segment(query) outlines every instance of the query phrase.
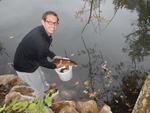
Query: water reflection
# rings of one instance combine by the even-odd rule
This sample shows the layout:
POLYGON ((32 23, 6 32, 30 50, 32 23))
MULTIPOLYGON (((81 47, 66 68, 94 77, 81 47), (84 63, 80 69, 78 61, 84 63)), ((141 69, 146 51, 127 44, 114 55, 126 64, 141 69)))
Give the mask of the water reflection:
POLYGON ((79 55, 83 54, 87 54, 88 58, 88 62, 81 68, 88 68, 88 78, 89 79, 84 82, 83 90, 83 94, 88 98, 96 100, 96 101, 100 106, 106 103, 111 106, 113 112, 116 113, 121 113, 119 112, 126 113, 131 113, 135 103, 145 79, 148 74, 148 71, 144 70, 143 69, 143 68, 139 66, 135 67, 131 64, 130 65, 125 63, 126 62, 119 62, 121 63, 110 68, 110 64, 107 64, 99 47, 98 50, 96 46, 92 48, 88 48, 86 42, 85 38, 82 36, 81 38, 83 42, 84 48, 85 46, 85 51, 82 50, 79 55))
MULTIPOLYGON (((4 72, 4 70, 8 73, 13 73, 14 71, 12 67, 12 63, 9 61, 5 64, 4 62, 6 61, 2 58, 4 57, 10 59, 10 57, 6 50, 3 46, 3 44, 0 40, 0 64, 3 64, 1 65, 0 66, 0 70, 3 70, 4 72)), ((0 72, 0 74, 4 74, 2 73, 0 72)))
MULTIPOLYGON (((113 3, 115 7, 114 8, 114 14, 112 17, 108 22, 104 28, 105 29, 107 28, 114 18, 118 10, 124 8, 130 10, 135 10, 138 12, 138 16, 137 23, 132 25, 137 27, 133 32, 126 36, 126 41, 124 42, 128 44, 127 46, 123 48, 123 52, 128 53, 128 56, 132 58, 132 62, 133 64, 128 65, 127 66, 125 62, 119 62, 121 63, 110 68, 104 68, 106 69, 99 68, 103 65, 106 65, 105 62, 103 55, 99 47, 98 52, 95 48, 97 47, 90 48, 89 49, 86 43, 85 38, 86 37, 81 36, 81 39, 85 48, 88 58, 88 64, 84 64, 84 68, 88 68, 89 86, 84 89, 90 98, 92 98, 97 101, 98 105, 105 102, 110 105, 114 113, 131 113, 137 98, 142 86, 143 82, 148 74, 148 70, 145 70, 141 67, 136 64, 136 61, 140 62, 141 60, 142 62, 145 56, 149 56, 150 46, 150 10, 148 6, 149 6, 150 2, 146 1, 147 2, 141 1, 119 0, 114 0, 113 3), (113 74, 112 72, 113 69, 113 74), (108 71, 107 73, 105 72, 108 71), (109 76, 106 75, 108 74, 109 76)), ((100 0, 96 3, 97 1, 93 1, 89 2, 85 0, 85 1, 84 5, 82 9, 76 13, 76 17, 81 19, 81 21, 85 21, 82 17, 84 14, 88 12, 88 16, 85 18, 88 18, 87 22, 84 27, 82 31, 82 33, 83 33, 85 29, 90 22, 93 22, 93 17, 98 17, 100 18, 95 18, 98 26, 100 21, 101 16, 100 3, 103 0, 100 0), (88 4, 89 9, 85 11, 86 7, 86 4, 88 4), (97 10, 99 11, 98 16, 93 15, 95 14, 97 15, 97 10), (95 4, 93 3, 97 4, 94 8, 95 4)))
POLYGON ((5 48, 3 46, 2 42, 0 40, 0 53, 1 57, 3 55, 5 55, 9 57, 8 53, 7 53, 5 48))
MULTIPOLYGON (((129 44, 121 50, 123 50, 123 52, 128 53, 128 55, 131 59, 135 66, 136 66, 136 62, 140 62, 143 61, 144 57, 149 55, 150 53, 150 14, 150 1, 132 0, 113 0, 114 8, 114 15, 109 20, 106 24, 103 30, 104 30, 107 28, 114 18, 118 10, 124 8, 132 11, 135 10, 138 12, 138 16, 137 23, 134 23, 131 25, 136 27, 133 31, 133 32, 127 35, 125 43, 129 44)), ((89 0, 84 0, 84 4, 81 10, 77 11, 76 13, 76 17, 81 19, 81 21, 85 21, 88 18, 87 22, 84 27, 82 31, 82 33, 83 33, 85 29, 90 22, 97 22, 95 23, 99 26, 103 19, 104 19, 101 15, 101 9, 100 5, 103 0, 95 0, 87 1, 89 0), (88 15, 88 17, 85 16, 88 15), (84 17, 85 19, 82 18, 84 17)), ((97 28, 98 27, 95 27, 95 32, 97 28)))
POLYGON ((76 12, 75 17, 79 19, 80 19, 81 22, 85 22, 86 20, 85 26, 83 28, 82 33, 83 33, 87 26, 90 22, 96 22, 98 26, 99 26, 101 22, 105 21, 105 17, 101 15, 101 11, 102 12, 100 8, 101 8, 100 5, 101 7, 101 2, 104 0, 83 0, 84 4, 83 2, 83 7, 79 10, 76 12))
POLYGON ((0 41, 0 55, 1 55, 4 48, 2 47, 2 43, 0 41))
MULTIPOLYGON (((134 24, 138 27, 133 31, 133 32, 126 36, 126 41, 124 42, 128 44, 128 46, 124 48, 123 47, 123 51, 127 53, 128 53, 129 57, 131 57, 132 60, 135 65, 136 62, 140 62, 143 61, 144 57, 149 55, 150 53, 150 7, 147 6, 150 6, 150 2, 146 1, 148 2, 140 1, 142 2, 140 2, 135 3, 137 4, 131 3, 135 5, 131 7, 135 9, 136 9, 137 13, 138 11, 138 16, 137 23, 134 24)), ((126 4, 126 6, 128 6, 131 4, 126 4)), ((130 8, 129 6, 128 8, 130 8)), ((132 10, 131 8, 130 10, 132 10)))
POLYGON ((111 106, 113 112, 116 113, 131 113, 134 106, 137 98, 138 96, 146 76, 148 75, 148 73, 140 69, 138 70, 127 70, 122 72, 121 74, 125 75, 124 76, 122 79, 122 84, 121 82, 120 87, 114 87, 113 91, 112 92, 112 99, 105 102, 111 106))

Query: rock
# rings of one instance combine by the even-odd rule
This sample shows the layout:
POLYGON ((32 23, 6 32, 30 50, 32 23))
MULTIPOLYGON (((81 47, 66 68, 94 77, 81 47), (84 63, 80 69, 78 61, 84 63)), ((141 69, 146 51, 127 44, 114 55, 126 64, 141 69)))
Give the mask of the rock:
POLYGON ((49 108, 47 108, 45 113, 55 113, 49 108))
POLYGON ((90 101, 82 102, 77 102, 77 108, 80 112, 81 113, 98 113, 98 110, 96 102, 93 100, 88 100, 90 101))
POLYGON ((61 109, 59 113, 79 113, 76 109, 76 103, 73 101, 65 101, 65 103, 69 104, 66 106, 62 109, 61 109))
POLYGON ((95 101, 94 100, 91 100, 87 101, 83 101, 85 102, 81 101, 76 101, 78 102, 72 101, 64 101, 53 104, 53 106, 51 107, 54 112, 55 113, 112 113, 110 107, 108 105, 104 105, 101 109, 102 110, 99 110, 95 101))
POLYGON ((4 75, 0 75, 0 85, 3 84, 4 85, 8 85, 13 86, 21 84, 25 84, 25 82, 23 82, 18 76, 11 74, 6 75, 8 74, 4 75))
POLYGON ((12 74, 7 74, 9 75, 5 74, 7 75, 0 75, 0 84, 6 85, 8 83, 12 80, 17 78, 18 77, 12 74))
POLYGON ((24 100, 31 102, 34 100, 34 97, 29 96, 25 95, 23 95, 19 92, 12 92, 8 93, 5 97, 4 103, 8 103, 12 101, 13 100, 26 101, 24 100))
POLYGON ((143 85, 137 100, 133 109, 132 113, 150 113, 150 74, 149 74, 146 79, 144 83, 144 85, 143 85))
POLYGON ((12 87, 12 88, 9 93, 5 96, 5 98, 4 102, 7 103, 11 102, 11 101, 16 99, 21 101, 25 100, 29 101, 33 101, 35 97, 34 91, 31 87, 27 86, 20 85, 22 86, 16 86, 12 87))
POLYGON ((0 75, 0 103, 4 101, 6 94, 8 94, 11 88, 16 85, 19 84, 23 84, 24 82, 16 76, 12 74, 7 74, 5 75, 0 75))
POLYGON ((61 109, 59 113, 80 113, 78 112, 77 112, 75 108, 70 106, 65 106, 65 107, 61 109))
POLYGON ((5 99, 2 99, 2 101, 4 100, 5 103, 7 103, 15 99, 22 100, 29 100, 29 101, 33 100, 34 96, 33 89, 31 87, 23 85, 26 83, 22 81, 19 77, 12 74, 7 74, 5 75, 1 75, 0 78, 0 87, 1 85, 0 89, 1 87, 0 92, 2 88, 3 89, 3 93, 0 94, 4 97, 5 97, 5 99), (19 86, 20 85, 22 86, 19 86))
POLYGON ((74 113, 75 112, 76 113, 75 107, 76 107, 76 103, 74 101, 61 101, 53 104, 53 106, 51 107, 52 109, 55 113, 60 113, 61 112, 61 113, 74 113), (73 111, 75 111, 73 112, 73 111), (68 108, 69 108, 69 109, 68 108), (68 109, 68 110, 67 110, 68 109), (68 110, 69 110, 69 111, 68 110), (72 111, 72 112, 71 112, 72 111))
POLYGON ((107 105, 105 104, 101 109, 99 113, 112 113, 111 110, 111 108, 107 105))
POLYGON ((20 85, 22 86, 15 86, 11 88, 10 92, 20 92, 22 95, 35 96, 34 91, 30 86, 26 86, 20 85))

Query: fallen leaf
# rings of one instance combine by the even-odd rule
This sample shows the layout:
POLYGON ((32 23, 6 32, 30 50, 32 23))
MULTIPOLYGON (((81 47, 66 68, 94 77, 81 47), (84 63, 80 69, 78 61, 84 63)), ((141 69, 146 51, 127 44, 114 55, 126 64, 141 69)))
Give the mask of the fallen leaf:
POLYGON ((97 96, 97 92, 91 92, 93 93, 89 93, 89 97, 96 97, 97 96))
POLYGON ((79 81, 77 81, 76 80, 75 85, 79 85, 79 81))
POLYGON ((84 82, 83 85, 85 87, 89 87, 90 83, 88 80, 84 82))

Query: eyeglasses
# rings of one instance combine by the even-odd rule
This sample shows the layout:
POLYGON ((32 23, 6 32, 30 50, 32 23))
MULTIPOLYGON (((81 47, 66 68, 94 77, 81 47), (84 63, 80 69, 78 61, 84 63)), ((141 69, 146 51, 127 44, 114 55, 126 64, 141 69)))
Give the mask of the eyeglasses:
POLYGON ((56 27, 59 23, 58 22, 54 22, 47 20, 44 21, 46 22, 50 25, 55 25, 56 27))

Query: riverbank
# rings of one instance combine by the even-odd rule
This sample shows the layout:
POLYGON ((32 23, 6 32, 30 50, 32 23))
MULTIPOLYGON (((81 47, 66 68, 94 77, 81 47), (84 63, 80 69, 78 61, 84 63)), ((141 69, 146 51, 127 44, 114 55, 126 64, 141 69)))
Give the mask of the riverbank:
MULTIPOLYGON (((15 75, 11 74, 9 75, 0 75, 0 105, 3 106, 4 104, 8 104, 16 99, 16 98, 20 100, 18 101, 31 101, 35 96, 34 92, 31 87, 27 86, 24 82, 15 75)), ((58 100, 53 102, 51 107, 49 107, 46 111, 46 113, 90 113, 112 113, 111 110, 111 108, 107 105, 105 105, 101 107, 97 106, 96 102, 93 100, 80 100, 76 101, 72 100, 61 100, 61 98, 57 97, 59 98, 59 102, 58 100)), ((16 112, 19 113, 28 113, 24 111, 25 112, 16 112)), ((10 112, 8 113, 12 113, 14 112, 10 112)))

